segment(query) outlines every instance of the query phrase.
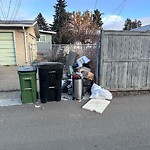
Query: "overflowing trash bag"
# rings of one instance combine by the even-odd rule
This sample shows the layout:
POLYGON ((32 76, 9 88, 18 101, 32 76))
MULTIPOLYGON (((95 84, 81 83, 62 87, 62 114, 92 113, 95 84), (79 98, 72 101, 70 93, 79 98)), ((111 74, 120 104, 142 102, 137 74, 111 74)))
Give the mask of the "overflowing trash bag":
POLYGON ((91 93, 92 93, 90 97, 92 99, 103 98, 104 99, 111 100, 113 96, 112 95, 109 91, 103 88, 102 88, 98 85, 94 83, 91 88, 91 93))

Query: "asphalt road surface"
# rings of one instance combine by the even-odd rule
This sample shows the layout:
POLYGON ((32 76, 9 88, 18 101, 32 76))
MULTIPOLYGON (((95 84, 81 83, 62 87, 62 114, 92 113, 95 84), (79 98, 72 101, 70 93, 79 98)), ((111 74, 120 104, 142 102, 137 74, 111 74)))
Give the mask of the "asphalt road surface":
POLYGON ((145 95, 119 97, 113 98, 110 104, 102 114, 97 113, 84 110, 80 107, 86 102, 85 100, 79 103, 78 101, 71 101, 51 102, 44 104, 39 108, 35 108, 33 104, 29 104, 18 106, 14 106, 0 107, 0 150, 149 150, 150 148, 150 93, 145 95))

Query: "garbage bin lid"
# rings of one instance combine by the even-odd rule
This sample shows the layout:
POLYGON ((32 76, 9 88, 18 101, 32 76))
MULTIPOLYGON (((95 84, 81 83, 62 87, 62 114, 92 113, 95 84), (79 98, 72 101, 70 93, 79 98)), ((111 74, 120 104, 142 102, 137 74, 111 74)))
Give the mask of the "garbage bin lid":
POLYGON ((40 62, 39 64, 39 68, 43 68, 52 67, 63 67, 63 64, 60 62, 40 62))
POLYGON ((36 71, 36 67, 30 66, 22 66, 18 68, 18 72, 31 72, 36 71))
POLYGON ((57 62, 40 62, 39 65, 54 65, 61 64, 63 63, 57 62))

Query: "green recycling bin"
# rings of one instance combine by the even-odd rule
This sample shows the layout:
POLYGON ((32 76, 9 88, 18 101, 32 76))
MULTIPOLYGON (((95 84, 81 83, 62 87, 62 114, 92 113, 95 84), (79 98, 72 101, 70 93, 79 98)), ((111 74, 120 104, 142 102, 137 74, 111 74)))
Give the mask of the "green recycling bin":
POLYGON ((18 72, 20 83, 21 95, 21 99, 23 104, 30 103, 35 103, 37 100, 37 88, 36 75, 37 69, 34 67, 30 66, 26 66, 24 67, 20 67, 18 68, 18 72))

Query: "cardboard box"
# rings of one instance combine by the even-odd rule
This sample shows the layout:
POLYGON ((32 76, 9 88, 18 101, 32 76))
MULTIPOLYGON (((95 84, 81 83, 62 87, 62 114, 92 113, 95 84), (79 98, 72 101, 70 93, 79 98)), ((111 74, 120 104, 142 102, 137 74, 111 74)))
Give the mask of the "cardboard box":
POLYGON ((82 73, 84 78, 86 78, 90 80, 94 80, 94 74, 91 72, 82 71, 81 73, 82 73))

